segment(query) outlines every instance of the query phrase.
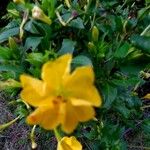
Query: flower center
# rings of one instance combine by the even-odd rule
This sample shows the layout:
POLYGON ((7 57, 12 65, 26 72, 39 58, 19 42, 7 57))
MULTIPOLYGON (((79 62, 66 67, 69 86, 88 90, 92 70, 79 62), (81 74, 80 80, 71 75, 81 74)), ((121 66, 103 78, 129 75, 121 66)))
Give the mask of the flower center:
POLYGON ((56 105, 57 105, 61 103, 66 103, 67 100, 65 99, 61 96, 58 96, 53 100, 53 104, 56 105))

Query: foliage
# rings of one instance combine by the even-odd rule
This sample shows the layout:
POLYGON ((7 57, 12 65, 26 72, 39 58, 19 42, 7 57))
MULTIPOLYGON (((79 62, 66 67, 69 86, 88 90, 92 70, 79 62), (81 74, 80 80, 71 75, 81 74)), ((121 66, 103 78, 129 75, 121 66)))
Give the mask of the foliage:
MULTIPOLYGON (((141 95, 143 91, 138 89, 138 86, 148 81, 143 81, 139 74, 141 70, 148 73, 150 68, 150 13, 150 0, 141 1, 125 0, 126 1, 108 0, 78 0, 80 1, 74 0, 70 2, 67 0, 63 1, 59 0, 40 0, 35 3, 31 0, 29 0, 24 3, 15 3, 11 1, 7 7, 7 12, 8 24, 0 29, 0 70, 1 74, 0 76, 1 82, 5 82, 9 79, 19 80, 20 75, 24 73, 29 74, 39 79, 42 65, 49 60, 54 59, 63 54, 70 53, 74 55, 72 66, 72 70, 79 66, 89 65, 93 66, 95 73, 96 81, 95 83, 103 98, 103 103, 102 107, 96 109, 97 114, 96 119, 80 125, 74 133, 81 141, 86 149, 100 150, 98 149, 114 150, 127 149, 127 145, 124 137, 129 127, 136 131, 138 121, 142 119, 141 127, 145 133, 149 130, 149 118, 143 115, 143 109, 141 109, 143 102, 137 95, 141 95), (50 25, 40 19, 34 18, 32 12, 34 5, 38 6, 48 18, 52 20, 52 24, 50 25)), ((15 103, 16 111, 13 113, 21 115, 23 120, 28 115, 32 108, 27 108, 25 104, 17 99, 15 103)), ((20 87, 14 88, 12 89, 4 89, 9 94, 13 94, 15 98, 19 96, 20 87)), ((148 133, 146 133, 149 138, 150 136, 148 133)))

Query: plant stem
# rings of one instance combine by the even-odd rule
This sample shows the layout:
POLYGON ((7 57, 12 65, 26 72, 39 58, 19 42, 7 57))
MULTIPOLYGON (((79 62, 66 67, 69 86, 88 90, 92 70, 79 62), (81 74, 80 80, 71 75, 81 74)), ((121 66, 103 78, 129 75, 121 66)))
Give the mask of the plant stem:
POLYGON ((8 127, 17 121, 20 117, 19 115, 18 117, 7 123, 0 125, 0 131, 1 131, 8 127))
POLYGON ((55 127, 54 132, 55 136, 58 142, 62 139, 61 135, 60 134, 56 128, 55 127))
POLYGON ((145 105, 147 106, 142 106, 141 108, 142 110, 146 108, 150 108, 150 105, 145 105))
POLYGON ((36 125, 34 125, 31 131, 30 137, 32 146, 32 149, 35 149, 37 146, 37 144, 36 144, 34 136, 36 125))
POLYGON ((148 31, 149 29, 150 31, 150 24, 149 24, 140 35, 142 36, 145 35, 148 31))

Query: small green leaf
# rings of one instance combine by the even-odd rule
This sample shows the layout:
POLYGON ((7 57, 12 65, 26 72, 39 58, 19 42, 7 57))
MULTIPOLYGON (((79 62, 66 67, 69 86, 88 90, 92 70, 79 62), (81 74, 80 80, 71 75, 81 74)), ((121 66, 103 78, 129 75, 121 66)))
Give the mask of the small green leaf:
POLYGON ((7 72, 14 72, 15 74, 19 74, 23 72, 23 68, 19 66, 7 65, 0 65, 0 72, 6 71, 7 72))
POLYGON ((76 42, 73 41, 69 39, 63 39, 62 46, 60 50, 58 52, 59 55, 62 55, 67 53, 71 53, 72 54, 73 53, 75 48, 76 42))
POLYGON ((27 50, 31 48, 33 50, 35 50, 38 46, 43 38, 44 37, 28 37, 26 40, 26 41, 24 46, 26 50, 27 50))
POLYGON ((5 30, 1 33, 0 34, 0 43, 4 42, 4 41, 8 40, 9 37, 12 37, 19 34, 19 27, 15 27, 7 30, 5 30))
POLYGON ((114 57, 119 58, 125 58, 127 56, 129 48, 130 48, 130 46, 126 41, 122 46, 117 49, 114 54, 114 57))
POLYGON ((0 60, 9 60, 13 54, 11 49, 10 49, 7 47, 1 47, 0 45, 0 60))
POLYGON ((137 35, 135 34, 136 35, 132 35, 131 38, 131 43, 136 47, 143 51, 143 52, 150 53, 150 37, 137 35))
POLYGON ((92 66, 92 62, 88 57, 83 55, 78 55, 80 56, 75 57, 72 62, 73 66, 77 67, 78 66, 88 66, 86 65, 92 66))
POLYGON ((130 114, 130 110, 126 107, 124 103, 119 103, 115 105, 115 109, 119 111, 121 115, 122 113, 123 117, 128 118, 130 114))
POLYGON ((83 19, 82 21, 82 19, 78 17, 79 18, 72 20, 69 25, 69 26, 74 27, 80 29, 84 29, 83 19))
POLYGON ((44 59, 44 57, 42 53, 30 53, 27 57, 26 61, 27 60, 29 62, 31 62, 29 63, 35 66, 39 66, 43 63, 44 59))
POLYGON ((150 136, 150 119, 148 119, 144 120, 144 122, 142 124, 142 128, 145 134, 149 134, 150 136))
POLYGON ((101 89, 102 89, 103 93, 104 101, 104 106, 103 107, 107 108, 107 109, 111 107, 111 105, 115 99, 117 95, 117 89, 113 86, 108 83, 107 83, 103 85, 101 89))
POLYGON ((29 32, 35 34, 39 34, 39 32, 36 28, 33 22, 33 20, 31 20, 25 24, 24 29, 29 32))

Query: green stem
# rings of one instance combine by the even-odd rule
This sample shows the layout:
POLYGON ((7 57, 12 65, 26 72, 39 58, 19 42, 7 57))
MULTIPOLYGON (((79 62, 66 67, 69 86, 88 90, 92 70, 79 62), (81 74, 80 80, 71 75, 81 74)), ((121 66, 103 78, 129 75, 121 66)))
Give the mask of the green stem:
POLYGON ((150 105, 145 105, 147 106, 142 106, 141 109, 144 110, 146 108, 150 108, 150 105))
POLYGON ((62 139, 61 135, 60 134, 56 128, 55 127, 54 132, 55 136, 58 142, 62 139))
POLYGON ((35 141, 35 135, 34 137, 35 133, 34 135, 35 131, 36 125, 34 125, 31 131, 30 137, 31 141, 32 149, 34 149, 38 146, 37 145, 35 141))
POLYGON ((150 24, 149 24, 140 35, 142 36, 146 34, 150 29, 150 24))
POLYGON ((91 25, 91 29, 92 29, 95 23, 96 15, 96 11, 98 7, 99 2, 100 1, 96 0, 95 9, 94 16, 93 14, 93 19, 91 25))
POLYGON ((9 122, 2 125, 0 125, 0 131, 1 131, 8 127, 17 121, 20 117, 19 115, 18 117, 9 122))

